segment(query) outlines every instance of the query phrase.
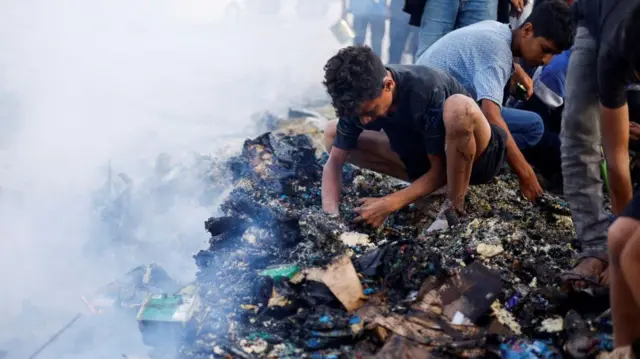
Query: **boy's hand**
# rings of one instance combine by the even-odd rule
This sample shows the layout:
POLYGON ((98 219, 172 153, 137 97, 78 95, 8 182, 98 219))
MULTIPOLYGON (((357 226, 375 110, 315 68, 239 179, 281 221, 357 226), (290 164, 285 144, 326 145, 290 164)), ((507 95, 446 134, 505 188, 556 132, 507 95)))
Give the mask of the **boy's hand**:
POLYGON ((519 83, 525 87, 527 91, 527 95, 526 99, 528 100, 533 95, 534 87, 533 81, 523 68, 518 64, 514 64, 515 70, 512 79, 514 86, 519 83))
POLYGON ((516 18, 519 18, 523 11, 525 4, 525 0, 511 0, 512 7, 512 11, 516 14, 516 18))
POLYGON ((543 194, 543 189, 539 183, 534 171, 532 167, 528 164, 528 169, 526 170, 524 175, 520 177, 520 189, 523 195, 530 201, 534 201, 543 194))
POLYGON ((386 197, 376 198, 372 198, 363 198, 358 200, 359 207, 354 208, 354 210, 359 216, 353 221, 358 222, 364 222, 375 228, 380 227, 386 219, 393 211, 391 201, 386 197))

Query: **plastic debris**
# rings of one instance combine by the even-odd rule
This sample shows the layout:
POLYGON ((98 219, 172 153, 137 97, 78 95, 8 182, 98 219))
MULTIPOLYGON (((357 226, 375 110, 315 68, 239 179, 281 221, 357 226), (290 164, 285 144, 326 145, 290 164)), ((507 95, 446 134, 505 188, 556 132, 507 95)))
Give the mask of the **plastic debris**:
POLYGON ((561 358, 561 354, 554 350, 545 343, 540 341, 526 342, 528 341, 520 340, 513 343, 503 343, 500 348, 501 357, 504 359, 548 359, 561 358))
MULTIPOLYGON (((546 194, 535 206, 516 196, 519 180, 506 170, 491 184, 470 187, 465 203, 465 216, 446 210, 443 197, 434 196, 390 215, 381 228, 375 229, 350 221, 358 198, 384 196, 407 185, 392 178, 345 164, 340 216, 325 214, 321 207, 321 169, 327 158, 320 147, 322 131, 268 116, 270 128, 278 129, 246 141, 241 152, 214 167, 219 171, 209 179, 229 178, 233 186, 220 208, 221 215, 204 222, 210 236, 209 245, 195 255, 199 305, 193 316, 194 334, 186 337, 178 351, 180 359, 239 358, 341 358, 348 357, 395 358, 452 357, 477 358, 499 353, 506 358, 557 358, 562 347, 565 353, 583 353, 584 337, 590 338, 589 354, 610 349, 610 319, 587 312, 589 331, 579 335, 564 321, 561 327, 559 319, 571 307, 583 303, 600 313, 590 301, 574 300, 560 291, 556 276, 569 268, 578 249, 572 246, 573 231, 565 201, 546 194), (443 224, 439 230, 428 230, 438 220, 443 224), (549 342, 535 341, 547 337, 549 342)), ((140 296, 120 295, 113 303, 140 304, 149 293, 142 280, 140 296)), ((167 289, 159 293, 177 293, 167 289)))
POLYGON ((476 250, 479 255, 484 258, 489 258, 497 255, 503 252, 504 252, 504 248, 500 245, 493 245, 482 243, 477 246, 476 250))
POLYGON ((340 235, 338 239, 346 245, 352 247, 358 246, 369 247, 373 246, 369 239, 369 236, 365 234, 354 232, 347 232, 340 235))
POLYGON ((278 265, 276 266, 269 267, 259 273, 262 276, 267 276, 273 278, 285 277, 291 280, 296 274, 300 272, 301 268, 296 265, 278 265))

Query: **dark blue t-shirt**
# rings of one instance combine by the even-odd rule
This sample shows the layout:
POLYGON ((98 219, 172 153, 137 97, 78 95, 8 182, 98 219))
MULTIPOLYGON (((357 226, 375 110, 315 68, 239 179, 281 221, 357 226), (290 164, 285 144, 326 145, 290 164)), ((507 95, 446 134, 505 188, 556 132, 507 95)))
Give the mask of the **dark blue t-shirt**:
POLYGON ((390 141, 391 149, 399 155, 406 163, 405 159, 422 155, 426 161, 428 154, 437 155, 444 154, 445 131, 442 115, 442 110, 445 100, 453 94, 463 94, 468 96, 467 91, 453 77, 438 69, 416 65, 388 65, 387 69, 391 72, 397 86, 395 96, 395 112, 383 117, 378 118, 367 125, 363 125, 357 117, 343 117, 339 119, 334 146, 344 150, 352 150, 356 148, 358 138, 363 130, 384 131, 390 141))

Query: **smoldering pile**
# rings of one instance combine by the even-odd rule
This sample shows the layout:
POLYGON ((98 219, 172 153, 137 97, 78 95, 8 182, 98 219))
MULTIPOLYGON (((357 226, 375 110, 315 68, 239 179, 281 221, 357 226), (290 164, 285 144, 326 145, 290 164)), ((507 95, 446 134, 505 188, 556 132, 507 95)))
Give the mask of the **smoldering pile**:
POLYGON ((517 180, 506 172, 489 185, 472 187, 466 201, 469 216, 454 228, 432 233, 425 231, 434 220, 443 198, 435 195, 393 214, 379 230, 351 223, 352 206, 358 198, 384 196, 406 185, 390 178, 348 165, 344 169, 342 218, 328 216, 321 209, 321 170, 327 154, 318 157, 317 132, 290 128, 246 140, 241 154, 227 161, 235 187, 222 206, 225 216, 207 219, 205 226, 211 234, 210 247, 194 256, 198 267, 199 308, 194 315, 194 328, 179 353, 184 358, 236 357, 302 358, 377 357, 382 358, 507 356, 530 352, 540 357, 553 357, 564 349, 575 356, 587 356, 607 348, 610 328, 607 320, 587 321, 571 310, 565 318, 570 300, 560 289, 557 274, 570 268, 574 254, 572 225, 566 202, 549 195, 534 206, 519 196, 517 180))

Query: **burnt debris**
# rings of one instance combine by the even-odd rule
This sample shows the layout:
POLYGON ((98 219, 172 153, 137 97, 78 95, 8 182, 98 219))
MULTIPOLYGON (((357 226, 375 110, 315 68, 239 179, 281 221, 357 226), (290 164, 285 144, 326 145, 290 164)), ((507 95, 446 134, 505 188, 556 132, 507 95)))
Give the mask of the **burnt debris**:
POLYGON ((565 293, 557 277, 571 266, 577 250, 572 246, 573 226, 566 202, 549 194, 533 205, 519 195, 517 179, 506 170, 491 184, 472 187, 465 201, 467 215, 449 229, 429 231, 444 202, 444 195, 436 193, 391 215, 381 228, 374 229, 352 222, 357 198, 385 196, 408 184, 349 164, 343 170, 343 195, 340 218, 321 211, 321 175, 327 155, 318 149, 320 132, 305 121, 278 125, 279 129, 245 141, 241 153, 223 162, 212 163, 206 177, 217 189, 216 178, 231 180, 233 187, 220 207, 222 215, 205 220, 205 230, 210 234, 209 245, 194 256, 198 269, 196 282, 161 294, 144 286, 136 286, 134 302, 144 342, 154 348, 152 358, 356 358, 493 357, 520 358, 590 357, 612 349, 611 320, 606 297, 593 292, 565 293))
MULTIPOLYGON (((321 209, 321 174, 326 155, 319 158, 311 136, 289 132, 269 132, 245 143, 241 154, 227 161, 235 187, 221 207, 225 216, 207 219, 204 227, 211 234, 210 247, 196 254, 198 286, 201 305, 195 317, 197 328, 180 350, 181 358, 237 357, 246 358, 438 357, 470 357, 534 355, 547 358, 563 353, 574 356, 585 352, 591 355, 605 349, 611 328, 603 328, 599 305, 590 305, 589 311, 570 312, 570 319, 564 318, 574 297, 564 292, 555 278, 569 268, 576 251, 570 244, 574 235, 570 215, 565 202, 549 195, 533 206, 520 196, 515 178, 506 171, 491 184, 473 187, 466 198, 467 214, 457 226, 441 231, 427 232, 444 198, 434 195, 392 215, 379 230, 350 223, 352 210, 357 198, 384 196, 406 185, 387 177, 346 165, 340 219, 326 214, 321 209), (566 322, 580 323, 580 331, 566 322)), ((592 304, 600 299, 583 293, 592 304)))

